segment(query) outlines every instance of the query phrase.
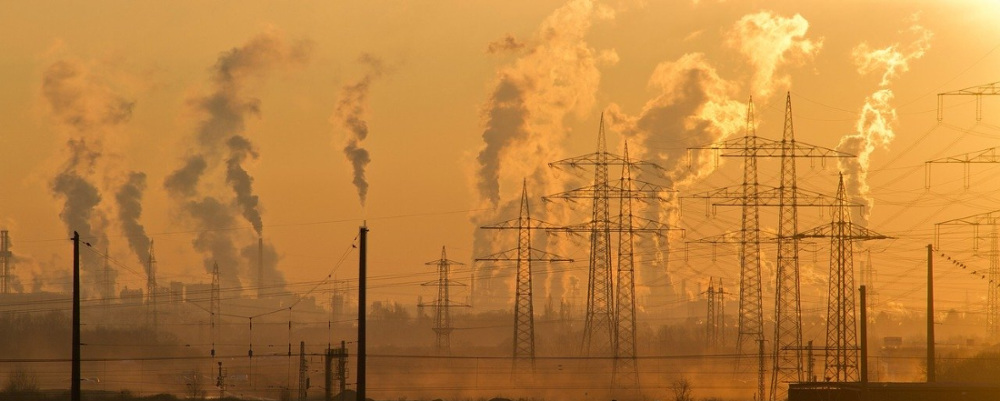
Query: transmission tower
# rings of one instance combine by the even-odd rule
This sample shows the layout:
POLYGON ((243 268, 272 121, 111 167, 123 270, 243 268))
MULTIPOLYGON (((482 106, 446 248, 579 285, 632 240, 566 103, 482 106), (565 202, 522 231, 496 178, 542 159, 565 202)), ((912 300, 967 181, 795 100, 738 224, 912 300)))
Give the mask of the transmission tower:
POLYGON ((725 344, 725 317, 724 306, 725 300, 724 295, 726 294, 723 288, 722 280, 720 277, 718 283, 718 288, 715 287, 715 279, 710 277, 707 291, 705 292, 707 304, 706 327, 706 348, 714 350, 720 349, 725 344))
POLYGON ((632 195, 634 191, 628 153, 627 141, 624 150, 625 162, 622 166, 620 188, 622 195, 620 200, 619 217, 620 226, 619 235, 616 308, 615 319, 616 323, 614 362, 612 381, 614 388, 634 391, 634 399, 638 400, 639 381, 636 352, 635 314, 634 249, 634 230, 632 206, 632 195))
MULTIPOLYGON (((721 198, 725 201, 714 205, 742 206, 743 216, 739 240, 741 265, 739 333, 736 350, 741 356, 750 357, 752 351, 751 342, 763 337, 763 324, 760 267, 760 246, 763 241, 759 227, 759 206, 779 206, 779 222, 776 240, 778 247, 776 281, 774 350, 773 354, 775 373, 770 387, 772 399, 783 397, 783 389, 779 383, 801 380, 802 358, 801 310, 799 292, 799 278, 798 239, 794 238, 798 223, 798 206, 827 206, 836 202, 828 196, 801 190, 796 183, 795 158, 818 159, 852 157, 848 154, 831 149, 795 142, 790 93, 786 97, 785 119, 782 140, 776 141, 756 137, 752 98, 748 103, 747 126, 744 137, 697 149, 711 149, 726 157, 742 157, 744 161, 744 181, 740 189, 726 188, 686 197, 695 198, 721 198), (780 187, 763 187, 757 180, 757 161, 758 157, 778 157, 781 161, 780 187)), ((749 369, 749 364, 740 364, 749 369)), ((759 399, 763 399, 763 394, 758 394, 759 399)))
MULTIPOLYGON (((462 263, 447 259, 446 250, 442 245, 441 255, 440 259, 425 263, 429 265, 437 266, 438 270, 438 280, 421 284, 424 286, 437 286, 437 299, 429 305, 434 307, 435 315, 435 325, 433 329, 436 335, 435 350, 438 355, 446 355, 450 354, 450 335, 453 330, 450 313, 450 308, 455 307, 467 307, 470 305, 458 304, 451 301, 449 294, 449 288, 452 286, 465 286, 465 284, 453 281, 449 277, 450 271, 450 267, 454 265, 463 265, 462 263)), ((428 306, 421 303, 421 307, 428 306)))
POLYGON ((554 226, 531 218, 527 194, 526 179, 523 184, 519 215, 517 219, 481 227, 483 229, 508 230, 518 230, 518 244, 516 248, 500 252, 496 254, 476 259, 476 261, 508 262, 512 261, 516 262, 516 295, 514 305, 514 326, 512 372, 516 375, 523 374, 526 367, 533 371, 535 360, 535 346, 531 262, 571 262, 573 259, 567 259, 533 248, 531 240, 531 230, 549 229, 554 226))
POLYGON ((978 243, 980 239, 979 227, 985 225, 990 227, 989 244, 990 242, 987 299, 987 311, 986 315, 987 327, 987 337, 991 340, 996 340, 1000 335, 1000 287, 1000 244, 998 244, 998 224, 1000 224, 1000 211, 989 212, 941 222, 935 225, 935 242, 939 243, 940 231, 941 226, 972 226, 974 231, 972 247, 974 251, 978 251, 979 247, 978 243))
POLYGON ((876 271, 872 262, 871 253, 870 249, 866 251, 866 261, 861 266, 862 285, 866 286, 867 298, 867 308, 870 314, 876 310, 878 298, 878 293, 874 286, 876 271))
POLYGON ((156 263, 153 240, 150 240, 149 254, 147 261, 147 314, 151 319, 154 334, 158 328, 157 294, 156 271, 156 263))
POLYGON ((892 238, 852 223, 842 173, 839 179, 837 194, 838 205, 833 208, 831 224, 817 227, 796 235, 797 238, 827 238, 831 239, 827 335, 827 349, 825 380, 836 382, 854 382, 859 380, 858 352, 855 302, 853 242, 860 241, 892 238))
MULTIPOLYGON (((634 243, 636 234, 651 233, 661 236, 676 228, 634 215, 632 201, 662 201, 661 194, 671 190, 632 178, 632 168, 645 167, 660 168, 654 164, 641 161, 632 161, 627 156, 627 143, 624 157, 608 153, 604 157, 606 165, 621 165, 623 174, 615 186, 611 182, 576 189, 546 197, 547 200, 558 199, 567 200, 604 198, 599 202, 609 206, 611 198, 619 200, 619 215, 599 224, 594 220, 582 224, 560 227, 548 231, 553 232, 576 233, 591 233, 592 252, 595 248, 594 228, 598 226, 609 234, 613 232, 619 234, 617 280, 616 297, 607 306, 601 292, 588 294, 588 306, 599 305, 613 307, 613 313, 610 317, 610 353, 613 357, 612 388, 623 393, 617 394, 616 398, 634 398, 639 396, 639 385, 636 350, 635 319, 634 243)), ((603 334, 604 324, 596 325, 604 318, 603 309, 588 307, 588 324, 585 328, 583 350, 586 355, 603 354, 603 349, 597 347, 596 335, 603 334)), ((552 165, 574 165, 587 164, 595 155, 590 155, 555 163, 552 165)), ((604 144, 603 128, 599 136, 599 143, 604 144)), ((597 276, 595 270, 591 269, 592 277, 597 276)), ((592 259, 591 267, 597 266, 592 259)))
MULTIPOLYGON (((622 221, 613 221, 610 212, 611 199, 623 199, 623 190, 609 181, 608 166, 625 166, 657 170, 663 169, 650 162, 627 160, 623 157, 607 151, 603 118, 602 114, 598 135, 597 152, 549 163, 550 167, 561 168, 579 168, 592 166, 594 170, 594 181, 592 185, 545 197, 546 200, 558 199, 572 201, 583 199, 591 200, 593 205, 591 220, 580 225, 568 226, 549 231, 589 234, 590 243, 586 313, 582 349, 584 355, 613 355, 616 349, 615 340, 617 334, 612 275, 612 253, 611 232, 622 232, 622 221)), ((662 200, 659 195, 670 190, 656 185, 632 179, 632 187, 627 196, 633 200, 662 200)), ((639 231, 660 233, 675 229, 647 219, 635 218, 633 222, 640 222, 638 227, 633 225, 633 232, 639 231)))
POLYGON ((939 122, 943 120, 944 96, 974 96, 976 100, 976 120, 981 122, 982 114, 982 96, 991 96, 1000 95, 1000 82, 993 83, 971 87, 954 91, 939 93, 937 96, 937 119, 939 122))
POLYGON ((216 345, 218 327, 221 327, 221 299, 220 276, 219 267, 216 261, 213 266, 211 287, 210 292, 210 316, 212 335, 212 344, 211 355, 214 359, 216 355, 215 343, 216 345))
POLYGON ((11 272, 12 268, 12 254, 10 250, 11 245, 8 230, 2 230, 0 233, 0 293, 5 294, 10 294, 10 282, 12 278, 11 272))

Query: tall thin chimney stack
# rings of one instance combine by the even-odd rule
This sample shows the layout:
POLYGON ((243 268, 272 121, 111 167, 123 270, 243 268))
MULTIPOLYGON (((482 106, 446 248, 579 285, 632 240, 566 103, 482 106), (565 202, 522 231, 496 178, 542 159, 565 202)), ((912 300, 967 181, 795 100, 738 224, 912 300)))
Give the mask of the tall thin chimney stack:
POLYGON ((264 289, 263 270, 263 240, 261 235, 258 239, 258 256, 257 271, 258 275, 257 282, 257 298, 259 299, 263 298, 264 289))

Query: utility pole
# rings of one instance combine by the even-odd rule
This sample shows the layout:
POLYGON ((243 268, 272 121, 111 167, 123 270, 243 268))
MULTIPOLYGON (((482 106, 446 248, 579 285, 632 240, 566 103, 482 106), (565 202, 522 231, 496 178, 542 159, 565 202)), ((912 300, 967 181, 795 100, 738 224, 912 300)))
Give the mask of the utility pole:
POLYGON ((980 226, 986 226, 990 227, 989 242, 990 246, 988 256, 989 262, 987 292, 987 309, 986 314, 987 338, 992 341, 1000 338, 1000 241, 998 233, 998 225, 1000 225, 1000 210, 949 220, 935 224, 935 240, 940 250, 940 243, 941 227, 946 226, 971 226, 973 230, 972 250, 979 251, 980 226))
POLYGON ((81 324, 80 305, 80 238, 78 232, 74 231, 72 240, 73 242, 73 294, 72 317, 72 362, 71 385, 71 401, 81 401, 81 386, 82 382, 81 367, 81 337, 80 328, 81 324))
POLYGON ((518 244, 516 248, 500 252, 496 254, 475 259, 478 261, 516 261, 516 296, 514 306, 514 329, 512 363, 512 375, 522 375, 525 363, 533 373, 535 365, 535 343, 532 286, 532 262, 571 262, 572 259, 563 258, 532 247, 531 231, 552 228, 551 224, 531 218, 527 192, 526 180, 523 181, 519 216, 515 219, 492 225, 482 226, 481 229, 507 230, 518 230, 518 244))
POLYGON ((357 382, 356 387, 357 401, 366 401, 366 321, 367 255, 367 236, 368 230, 365 224, 359 228, 359 275, 358 316, 357 353, 357 382))
POLYGON ((927 248, 927 382, 931 383, 936 381, 935 354, 934 312, 933 283, 933 245, 928 243, 927 248))
POLYGON ((305 354, 305 345, 304 341, 300 341, 299 366, 298 391, 298 399, 302 401, 306 400, 308 395, 307 391, 309 386, 308 369, 308 363, 305 354))
MULTIPOLYGON (((433 261, 427 262, 426 265, 438 266, 438 280, 421 284, 424 286, 437 286, 437 299, 430 305, 434 307, 435 319, 435 325, 433 329, 436 335, 435 348, 435 352, 439 355, 446 355, 450 354, 450 335, 453 330, 451 323, 450 308, 455 307, 468 307, 469 305, 453 303, 450 299, 449 290, 450 286, 464 286, 464 284, 450 280, 449 275, 451 265, 464 265, 461 263, 447 258, 445 247, 442 245, 441 255, 440 259, 433 261)), ((426 304, 420 303, 418 306, 422 308, 426 304)))
POLYGON ((831 242, 830 261, 830 275, 827 320, 827 351, 825 377, 826 381, 841 382, 855 382, 859 381, 858 364, 858 353, 854 280, 853 243, 857 241, 884 239, 891 238, 851 222, 851 216, 842 173, 839 179, 837 194, 838 205, 833 209, 831 224, 817 227, 796 235, 799 238, 829 238, 831 242))

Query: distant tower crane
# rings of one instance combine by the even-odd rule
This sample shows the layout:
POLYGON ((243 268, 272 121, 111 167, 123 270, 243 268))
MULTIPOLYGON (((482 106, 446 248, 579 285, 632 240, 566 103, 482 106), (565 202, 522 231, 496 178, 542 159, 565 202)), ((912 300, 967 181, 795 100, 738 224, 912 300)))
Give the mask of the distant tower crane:
MULTIPOLYGON (((441 255, 440 259, 425 263, 429 265, 437 266, 438 270, 438 280, 421 284, 424 286, 437 286, 437 299, 430 304, 434 307, 435 319, 435 325, 433 329, 436 335, 435 350, 438 355, 446 355, 450 354, 450 347, 451 343, 450 336, 453 329, 451 322, 450 308, 455 307, 467 307, 470 305, 458 304, 451 301, 449 294, 449 288, 453 286, 465 286, 465 284, 453 281, 449 278, 451 265, 464 265, 461 263, 447 258, 445 246, 442 246, 441 255)), ((422 304, 421 307, 426 306, 422 304)))

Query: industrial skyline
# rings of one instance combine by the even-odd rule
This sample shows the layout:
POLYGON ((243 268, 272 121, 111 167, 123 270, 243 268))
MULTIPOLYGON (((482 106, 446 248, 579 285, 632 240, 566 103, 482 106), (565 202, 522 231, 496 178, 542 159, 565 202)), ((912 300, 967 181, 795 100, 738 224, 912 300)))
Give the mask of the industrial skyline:
MULTIPOLYGON (((571 340, 585 357, 614 357, 621 389, 645 386, 642 338, 663 327, 697 318, 712 347, 738 353, 738 371, 753 372, 757 397, 779 398, 787 381, 807 377, 806 342, 854 336, 817 323, 856 306, 829 283, 864 283, 883 314, 908 319, 922 313, 926 245, 955 262, 938 266, 936 306, 982 322, 966 329, 979 341, 994 342, 1000 332, 1000 263, 995 227, 1000 201, 995 152, 1000 132, 1000 28, 994 21, 1000 6, 995 0, 849 3, 832 13, 821 4, 782 1, 746 5, 717 1, 660 2, 580 0, 476 4, 452 0, 427 4, 241 4, 239 13, 182 1, 152 11, 133 4, 59 2, 56 8, 16 3, 0 20, 1 121, 0 269, 2 294, 66 294, 71 284, 69 234, 77 230, 87 245, 81 256, 84 297, 113 310, 146 289, 146 319, 152 327, 171 325, 172 282, 205 294, 213 356, 228 302, 286 299, 343 315, 357 277, 356 228, 371 228, 369 297, 389 314, 421 304, 435 306, 434 347, 441 356, 462 348, 463 317, 510 312, 515 366, 552 352, 553 333, 580 333, 571 340), (834 216, 881 240, 836 245, 829 232, 804 234, 806 228, 830 225, 834 216), (766 359, 778 373, 756 381, 756 368, 766 359), (481 228, 522 228, 495 234, 481 228), (185 20, 179 26, 161 12, 185 20), (441 259, 425 266, 439 248, 441 259), (756 355, 764 340, 767 358, 756 355)), ((858 376, 853 347, 833 375, 858 376)), ((836 324, 855 325, 851 315, 836 324)))

